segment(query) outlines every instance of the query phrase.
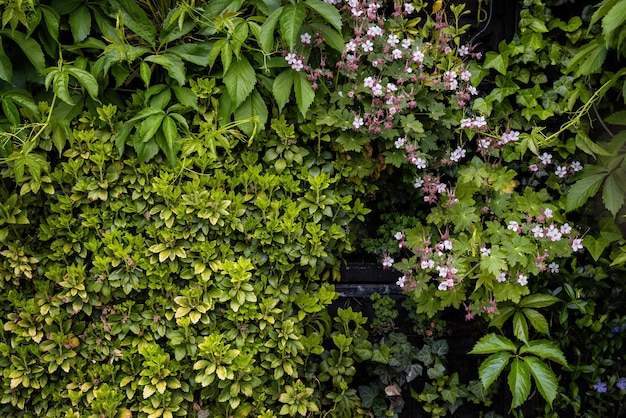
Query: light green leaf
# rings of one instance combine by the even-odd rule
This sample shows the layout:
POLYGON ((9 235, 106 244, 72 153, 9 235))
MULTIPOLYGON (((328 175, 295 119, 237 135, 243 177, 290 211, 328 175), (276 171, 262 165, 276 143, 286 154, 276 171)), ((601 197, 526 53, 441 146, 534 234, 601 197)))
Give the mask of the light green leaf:
POLYGON ((567 362, 564 356, 562 351, 553 343, 547 340, 533 340, 528 342, 528 344, 521 346, 519 353, 522 354, 528 353, 533 354, 543 359, 548 359, 556 362, 562 365, 566 366, 567 362))
POLYGON ((571 59, 567 65, 567 69, 570 71, 576 69, 576 76, 587 75, 601 71, 607 54, 607 49, 603 37, 598 36, 587 44, 579 49, 575 56, 571 59))
POLYGON ((596 194, 607 176, 607 172, 603 172, 591 175, 585 175, 584 170, 581 178, 572 185, 567 195, 565 208, 568 212, 576 209, 583 205, 588 199, 596 194))
POLYGON ((147 62, 143 61, 140 64, 140 77, 144 83, 144 84, 147 89, 150 85, 151 73, 151 71, 150 67, 147 62))
POLYGON ((519 308, 541 308, 553 305, 555 303, 560 301, 560 299, 554 296, 547 294, 534 294, 526 297, 521 300, 519 304, 519 308))
POLYGON ((12 101, 6 97, 2 97, 2 109, 5 115, 11 124, 15 125, 19 125, 21 121, 19 111, 13 101, 12 101))
POLYGON ((137 132, 138 136, 135 138, 135 142, 145 143, 151 140, 154 136, 160 127, 163 120, 165 116, 162 112, 148 117, 140 124, 137 132))
POLYGON ((224 76, 223 80, 228 94, 232 100, 232 104, 234 108, 238 108, 252 92, 256 83, 256 76, 253 68, 246 58, 243 56, 238 60, 232 64, 224 76))
POLYGON ((304 118, 310 106, 313 102, 315 97, 315 93, 311 86, 310 82, 307 78, 306 74, 302 72, 297 72, 294 82, 294 87, 296 99, 297 104, 300 111, 304 118))
POLYGON ((522 360, 516 357, 511 363, 510 371, 508 377, 508 382, 513 398, 511 408, 516 408, 521 405, 527 400, 530 393, 531 384, 530 375, 531 377, 530 367, 522 360))
POLYGON ((195 110, 199 109, 198 108, 197 101, 197 96, 191 89, 184 87, 173 85, 172 89, 179 103, 183 105, 191 108, 195 110))
POLYGON ((505 337, 492 333, 484 336, 475 344, 473 349, 468 353, 473 354, 491 354, 503 351, 515 352, 517 348, 515 344, 510 340, 505 337))
POLYGON ((145 58, 145 61, 152 62, 160 65, 166 69, 170 77, 177 81, 180 86, 184 85, 186 77, 185 74, 185 65, 181 58, 176 55, 166 52, 159 55, 151 55, 145 58))
POLYGON ((273 52, 274 45, 275 31, 276 26, 283 11, 283 7, 279 7, 270 14, 261 27, 259 34, 259 42, 263 52, 268 53, 268 54, 273 52))
POLYGON ((621 265, 626 263, 626 248, 622 246, 621 250, 622 250, 621 254, 619 254, 616 256, 615 257, 610 265, 610 266, 614 266, 621 265))
POLYGON ((280 113, 288 101, 291 93, 294 81, 296 75, 296 71, 292 69, 286 69, 279 74, 274 80, 272 88, 272 92, 277 103, 279 108, 280 113))
POLYGON ((88 8, 85 4, 70 13, 69 20, 70 27, 72 35, 74 39, 74 43, 78 43, 84 41, 90 33, 91 29, 91 16, 88 8))
POLYGON ((211 62, 209 58, 214 49, 219 53, 221 47, 214 48, 217 44, 217 42, 209 41, 200 41, 191 43, 176 45, 168 48, 167 52, 178 56, 184 60, 195 64, 204 67, 211 65, 211 62))
POLYGON ((624 23, 626 23, 626 1, 618 1, 602 19, 602 28, 604 37, 606 40, 606 47, 615 46, 612 41, 617 30, 618 29, 623 27, 624 23))
POLYGON ((521 312, 517 311, 513 317, 513 332, 515 336, 523 342, 527 342, 529 337, 528 329, 528 325, 526 320, 521 312))
POLYGON ((523 308, 522 312, 526 317, 533 328, 538 332, 545 334, 549 334, 549 325, 545 317, 540 313, 534 309, 530 308, 523 308))
POLYGON ((42 75, 45 71, 45 60, 43 52, 40 45, 33 38, 29 38, 22 32, 11 30, 0 30, 0 37, 12 39, 23 52, 25 56, 33 65, 36 71, 42 75))
POLYGON ((306 0, 304 4, 315 11, 334 27, 337 31, 341 32, 342 26, 342 19, 340 14, 337 8, 332 5, 321 0, 306 0))
POLYGON ((280 31, 283 38, 287 43, 289 51, 294 51, 298 38, 298 34, 306 16, 306 7, 301 3, 293 4, 285 7, 279 18, 280 26, 280 31))
POLYGON ((597 261, 608 246, 610 242, 605 238, 601 236, 596 239, 593 235, 586 235, 583 240, 584 246, 589 252, 593 258, 593 259, 597 261))
MULTIPOLYGON (((623 171, 619 170, 614 170, 605 180, 603 188, 602 197, 603 202, 607 210, 614 216, 616 216, 618 211, 623 207, 626 197, 626 193, 624 189, 624 182, 625 180, 623 171)), ((594 259, 598 259, 594 257, 594 259)))
POLYGON ((508 363, 510 358, 513 356, 510 352, 501 351, 493 354, 483 361, 479 367, 479 376, 484 388, 487 389, 499 376, 508 363))
POLYGON ((536 357, 528 356, 523 358, 523 361, 527 364, 539 391, 543 398, 551 405, 556 397, 558 388, 558 382, 556 376, 549 366, 536 357))
POLYGON ((70 105, 74 105, 74 103, 70 96, 68 87, 69 83, 69 75, 65 72, 57 72, 53 79, 52 87, 54 92, 57 96, 61 100, 70 105))
POLYGON ((251 137, 258 131, 263 129, 268 119, 268 112, 267 107, 262 97, 257 90, 254 90, 250 96, 246 100, 235 112, 234 116, 236 121, 241 121, 254 118, 254 120, 238 125, 241 130, 248 136, 251 137))
POLYGON ((67 72, 75 78, 83 88, 85 88, 92 99, 97 102, 100 102, 98 95, 99 87, 95 77, 88 72, 84 70, 74 67, 67 67, 67 72))
POLYGON ((486 55, 485 60, 482 67, 487 69, 492 68, 504 75, 506 75, 509 61, 509 57, 503 54, 500 54, 492 51, 488 51, 486 55))
POLYGON ((498 309, 494 318, 490 321, 489 326, 494 326, 501 329, 505 322, 514 314, 515 310, 514 306, 505 306, 498 309))

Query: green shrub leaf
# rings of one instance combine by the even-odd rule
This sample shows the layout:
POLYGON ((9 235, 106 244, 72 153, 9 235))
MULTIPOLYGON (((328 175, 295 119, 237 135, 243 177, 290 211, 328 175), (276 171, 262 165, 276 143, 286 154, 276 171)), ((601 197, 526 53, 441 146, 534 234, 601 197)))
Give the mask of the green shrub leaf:
POLYGON ((484 360, 479 367, 479 375, 484 388, 488 389, 491 384, 497 379, 510 360, 514 356, 511 352, 501 351, 491 355, 484 360))
POLYGON ((223 79, 225 85, 228 93, 232 101, 233 108, 238 108, 252 92, 256 83, 256 76, 253 68, 246 58, 242 56, 242 57, 231 64, 223 79))
POLYGON ((543 398, 551 405, 556 397, 558 388, 558 382, 556 376, 549 366, 539 359, 532 356, 527 356, 522 359, 528 367, 538 389, 543 398))
POLYGON ((510 371, 508 377, 508 382, 509 388, 513 396, 511 408, 516 408, 522 405, 527 400, 530 393, 531 385, 531 378, 530 367, 522 359, 516 358, 511 362, 510 371))
POLYGON ((517 348, 515 344, 510 340, 505 337, 492 333, 482 337, 475 345, 473 349, 468 353, 473 354, 491 354, 496 353, 502 351, 506 351, 515 352, 517 348))

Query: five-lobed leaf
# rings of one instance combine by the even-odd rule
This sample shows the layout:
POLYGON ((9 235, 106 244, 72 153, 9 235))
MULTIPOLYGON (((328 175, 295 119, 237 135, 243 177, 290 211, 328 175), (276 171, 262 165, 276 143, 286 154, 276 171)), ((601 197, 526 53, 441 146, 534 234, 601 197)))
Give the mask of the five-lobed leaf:
POLYGON ((551 405, 556 397, 558 388, 558 382, 555 374, 548 365, 536 357, 532 356, 526 356, 522 358, 524 362, 528 366, 529 370, 542 397, 551 405))

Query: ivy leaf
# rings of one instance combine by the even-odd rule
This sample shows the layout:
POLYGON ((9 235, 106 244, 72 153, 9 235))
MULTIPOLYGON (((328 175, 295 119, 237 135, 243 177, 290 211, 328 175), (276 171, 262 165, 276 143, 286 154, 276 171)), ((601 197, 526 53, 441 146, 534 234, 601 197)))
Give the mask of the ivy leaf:
POLYGON ((492 333, 484 336, 475 344, 473 349, 468 353, 481 355, 482 354, 491 354, 503 351, 515 352, 517 348, 515 344, 510 340, 505 337, 492 333))
POLYGON ((566 202, 566 211, 573 211, 581 206, 591 197, 597 193, 607 175, 606 171, 590 175, 583 170, 582 177, 575 183, 571 187, 567 195, 566 202))
POLYGON ((522 346, 518 354, 523 354, 528 353, 533 354, 543 359, 548 359, 556 362, 564 366, 567 366, 567 361, 564 356, 562 351, 553 343, 547 340, 535 340, 527 342, 529 343, 522 346))
POLYGON ((293 85, 296 72, 292 69, 287 69, 280 73, 274 80, 272 88, 272 92, 277 103, 279 108, 280 113, 288 101, 293 85))
POLYGON ((609 241, 605 238, 601 236, 596 239, 593 235, 586 235, 584 238, 584 245, 591 255, 596 262, 600 257, 609 244, 609 241))
POLYGON ((532 356, 523 357, 523 361, 527 364, 539 391, 543 398, 551 405, 556 397, 558 386, 558 382, 554 373, 549 366, 537 358, 532 356))
POLYGON ((279 18, 280 26, 280 31, 284 40, 287 42, 288 48, 290 51, 294 51, 297 41, 298 34, 306 16, 306 11, 305 6, 301 3, 290 5, 285 7, 279 18))
POLYGON ((243 56, 230 66, 223 79, 227 91, 232 101, 233 108, 238 108, 252 92, 257 81, 254 69, 246 58, 243 56))
POLYGON ((506 75, 509 62, 509 58, 507 55, 498 53, 492 51, 488 51, 486 55, 483 67, 487 69, 493 68, 501 74, 506 75))
POLYGON ((480 364, 479 371, 479 376, 484 388, 487 389, 499 376, 508 363, 513 354, 505 351, 501 351, 491 355, 480 364))
POLYGON ((337 31, 341 32, 342 26, 342 19, 340 14, 338 10, 332 5, 323 1, 319 0, 306 0, 304 4, 315 11, 334 27, 337 31))
POLYGON ((511 408, 516 408, 521 405, 527 400, 530 393, 531 384, 530 377, 531 376, 530 367, 522 359, 516 358, 511 363, 510 371, 508 377, 508 382, 510 390, 513 395, 513 399, 511 408))
POLYGON ((306 74, 302 72, 297 72, 294 81, 294 87, 297 105, 303 117, 305 116, 307 112, 315 97, 315 93, 311 86, 310 82, 307 78, 306 74))

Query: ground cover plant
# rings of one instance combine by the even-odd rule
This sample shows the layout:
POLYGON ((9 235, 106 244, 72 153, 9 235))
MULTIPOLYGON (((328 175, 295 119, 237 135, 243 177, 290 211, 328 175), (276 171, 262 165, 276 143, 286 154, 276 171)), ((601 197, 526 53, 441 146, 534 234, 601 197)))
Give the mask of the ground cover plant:
POLYGON ((574 1, 523 0, 516 35, 491 52, 481 47, 481 28, 464 23, 480 13, 461 2, 327 0, 283 1, 63 1, 9 0, 1 2, 0 57, 0 196, 0 351, 1 383, 0 411, 7 416, 94 417, 247 417, 300 416, 347 417, 398 416, 411 397, 428 417, 462 413, 463 404, 484 415, 623 416, 626 372, 623 350, 624 228, 624 87, 623 0, 605 0, 591 6, 574 1), (395 327, 395 303, 377 295, 373 322, 351 308, 327 309, 337 297, 333 285, 348 254, 366 248, 387 268, 396 268, 414 330, 408 337, 395 327), (450 312, 465 314, 477 370, 465 381, 449 363, 450 312))

